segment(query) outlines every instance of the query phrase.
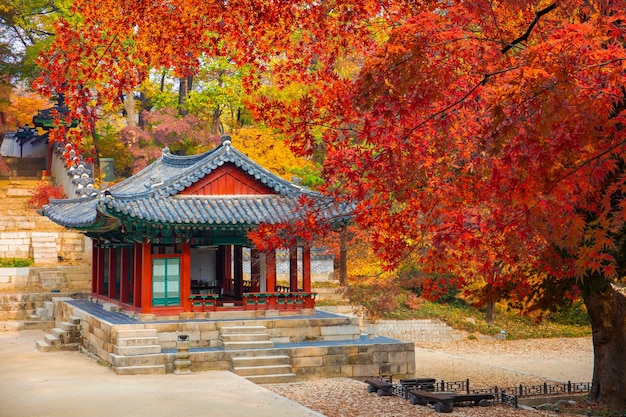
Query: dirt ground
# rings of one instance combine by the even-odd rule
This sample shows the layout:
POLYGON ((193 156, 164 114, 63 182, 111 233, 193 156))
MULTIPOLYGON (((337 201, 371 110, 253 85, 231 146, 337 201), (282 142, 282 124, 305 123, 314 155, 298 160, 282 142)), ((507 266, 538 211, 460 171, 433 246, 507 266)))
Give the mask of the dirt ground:
POLYGON ((469 378, 472 386, 480 387, 497 386, 501 387, 547 382, 590 382, 593 374, 593 349, 591 337, 584 338, 569 338, 510 340, 503 341, 493 340, 466 340, 447 343, 416 343, 416 369, 419 374, 434 375, 441 380, 461 380, 469 378))
MULTIPOLYGON (((206 416, 235 417, 239 416, 272 417, 284 416, 303 417, 367 417, 376 416, 395 417, 437 415, 432 407, 411 406, 408 401, 395 397, 378 397, 367 392, 365 383, 342 378, 328 379, 291 384, 259 386, 228 372, 206 372, 187 375, 150 375, 116 376, 110 368, 102 365, 89 356, 75 352, 42 353, 36 350, 34 341, 43 339, 44 331, 0 332, 0 417, 40 417, 109 416, 114 415, 163 417, 206 416)), ((593 352, 590 338, 509 341, 475 340, 436 344, 420 344, 416 346, 416 376, 451 381, 469 379, 471 387, 511 386, 556 381, 589 382, 592 376, 593 352)), ((456 407, 451 416, 556 416, 555 412, 523 410, 497 405, 489 407, 456 407)))

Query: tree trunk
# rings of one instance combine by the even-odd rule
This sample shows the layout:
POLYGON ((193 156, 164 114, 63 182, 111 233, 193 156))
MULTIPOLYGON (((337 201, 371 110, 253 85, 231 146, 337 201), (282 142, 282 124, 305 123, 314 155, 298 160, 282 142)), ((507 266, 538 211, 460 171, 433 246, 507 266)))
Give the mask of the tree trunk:
POLYGON ((137 126, 137 122, 135 109, 135 105, 134 92, 130 92, 125 95, 124 100, 124 107, 126 115, 127 126, 132 127, 137 126))
POLYGON ((179 115, 183 116, 187 114, 186 103, 188 92, 188 81, 187 77, 180 77, 179 80, 179 88, 178 107, 179 115))
POLYGON ((495 304, 493 301, 489 301, 486 305, 486 310, 485 319, 486 323, 490 324, 494 324, 495 312, 495 304))
POLYGON ((347 266, 348 244, 348 234, 347 227, 343 226, 340 230, 339 235, 340 240, 339 247, 339 282, 342 287, 344 287, 348 284, 347 273, 347 266))
POLYGON ((614 411, 626 411, 626 290, 607 284, 604 289, 584 296, 584 300, 589 314, 592 329, 594 352, 594 368, 592 386, 588 399, 614 411))
POLYGON ((213 134, 219 134, 224 133, 223 128, 223 126, 221 122, 222 108, 220 105, 217 105, 213 112, 212 117, 210 131, 213 134))

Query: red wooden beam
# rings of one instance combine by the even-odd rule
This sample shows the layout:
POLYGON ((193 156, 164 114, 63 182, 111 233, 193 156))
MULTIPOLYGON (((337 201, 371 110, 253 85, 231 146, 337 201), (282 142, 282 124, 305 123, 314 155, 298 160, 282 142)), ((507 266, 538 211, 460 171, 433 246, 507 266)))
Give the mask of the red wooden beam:
POLYGON ((98 269, 96 279, 97 279, 96 286, 96 294, 101 295, 105 295, 104 280, 105 250, 104 248, 100 247, 98 251, 98 269))
POLYGON ((117 274, 117 248, 110 248, 108 256, 108 289, 107 293, 109 298, 114 300, 117 296, 116 284, 117 274))
POLYGON ((266 252, 265 260, 266 264, 266 292, 272 292, 276 291, 276 253, 273 249, 272 251, 266 252))
POLYGON ((141 313, 150 313, 152 306, 152 267, 151 244, 144 237, 142 244, 142 252, 141 261, 142 275, 141 279, 142 283, 141 296, 141 313))
POLYGON ((181 303, 185 312, 192 311, 191 301, 189 298, 191 291, 191 246, 190 241, 184 241, 182 249, 181 270, 181 274, 180 291, 181 303))
POLYGON ((135 243, 134 248, 133 254, 134 258, 133 265, 134 272, 133 281, 134 288, 133 295, 133 307, 141 307, 142 281, 142 243, 135 243))
POLYGON ((98 287, 99 265, 99 253, 100 249, 97 244, 95 238, 92 242, 92 268, 91 287, 92 293, 97 294, 98 287))

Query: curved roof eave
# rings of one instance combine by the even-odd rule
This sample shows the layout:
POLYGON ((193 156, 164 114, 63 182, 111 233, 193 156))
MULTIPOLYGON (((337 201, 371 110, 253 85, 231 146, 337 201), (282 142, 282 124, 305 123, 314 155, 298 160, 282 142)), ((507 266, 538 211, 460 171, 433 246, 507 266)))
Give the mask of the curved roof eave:
POLYGON ((226 163, 232 163, 246 173, 272 189, 278 194, 292 196, 303 194, 316 195, 313 191, 294 184, 280 177, 259 165, 228 143, 225 143, 210 151, 194 156, 179 156, 171 154, 166 147, 160 158, 136 174, 109 188, 109 193, 116 198, 144 198, 152 195, 166 197, 175 195, 197 182, 226 163))

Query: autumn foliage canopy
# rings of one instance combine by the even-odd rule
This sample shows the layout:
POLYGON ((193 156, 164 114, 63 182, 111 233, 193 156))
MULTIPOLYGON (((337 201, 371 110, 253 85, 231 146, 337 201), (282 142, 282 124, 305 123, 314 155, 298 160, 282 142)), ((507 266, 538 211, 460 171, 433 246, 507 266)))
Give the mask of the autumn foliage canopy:
POLYGON ((179 77, 195 73, 203 56, 224 57, 247 70, 244 85, 256 118, 286 134, 293 149, 305 156, 323 150, 326 191, 356 201, 355 220, 371 232, 376 251, 390 267, 409 254, 419 257, 426 270, 458 274, 466 280, 482 276, 494 290, 513 288, 517 297, 548 296, 555 298, 591 293, 621 279, 626 215, 626 102, 626 8, 623 0, 573 0, 569 1, 519 0, 490 1, 338 0, 331 1, 281 0, 170 0, 158 2, 103 0, 76 0, 73 19, 60 20, 53 45, 39 60, 43 75, 35 81, 41 93, 63 93, 82 129, 67 133, 60 129, 53 139, 72 142, 89 154, 86 136, 94 126, 98 106, 134 89, 153 69, 172 68, 179 77), (267 94, 263 87, 268 84, 285 91, 296 86, 296 95, 267 94))
POLYGON ((257 116, 288 133, 293 147, 303 154, 311 152, 319 142, 326 147, 325 173, 329 190, 336 190, 358 201, 357 221, 373 230, 380 253, 391 265, 408 251, 420 250, 430 265, 457 265, 483 274, 498 269, 510 276, 520 262, 553 275, 616 274, 610 251, 626 216, 620 198, 623 189, 624 111, 624 10, 619 1, 565 2, 518 1, 453 3, 400 1, 237 1, 95 2, 78 0, 74 5, 75 19, 59 21, 53 47, 39 60, 43 71, 35 83, 43 93, 63 92, 82 128, 58 139, 85 145, 84 134, 94 126, 98 104, 118 100, 121 94, 132 90, 155 68, 173 68, 180 76, 194 73, 202 56, 223 56, 254 69, 246 80, 257 116), (300 95, 284 98, 253 95, 266 76, 277 86, 301 83, 300 95))

